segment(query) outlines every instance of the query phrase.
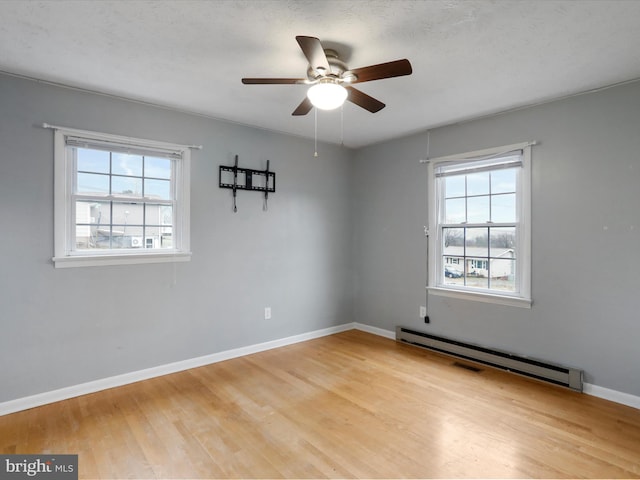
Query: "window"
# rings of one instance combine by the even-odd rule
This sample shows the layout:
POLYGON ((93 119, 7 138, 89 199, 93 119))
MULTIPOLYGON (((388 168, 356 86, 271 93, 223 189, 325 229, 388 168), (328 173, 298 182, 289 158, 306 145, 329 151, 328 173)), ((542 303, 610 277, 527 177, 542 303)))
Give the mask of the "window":
POLYGON ((55 128, 55 267, 62 267, 164 262, 189 260, 189 199, 190 147, 70 129, 55 128))
POLYGON ((429 164, 430 192, 429 261, 429 289, 432 293, 518 306, 530 307, 530 142, 431 160, 429 164))

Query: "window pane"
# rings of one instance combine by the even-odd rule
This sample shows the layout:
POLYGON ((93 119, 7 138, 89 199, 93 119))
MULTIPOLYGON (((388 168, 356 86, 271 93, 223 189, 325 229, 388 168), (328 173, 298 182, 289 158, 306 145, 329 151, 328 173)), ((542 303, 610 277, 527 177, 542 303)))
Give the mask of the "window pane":
POLYGON ((491 270, 490 288, 493 290, 497 290, 514 292, 516 291, 515 276, 516 273, 515 268, 515 260, 501 259, 493 259, 490 266, 491 270))
POLYGON ((114 234, 113 241, 113 248, 144 248, 143 226, 132 226, 128 225, 124 227, 118 227, 114 226, 113 230, 114 234))
POLYGON ((465 196, 465 176, 452 176, 450 177, 444 177, 445 183, 445 198, 458 197, 465 196))
POLYGON ((171 178, 171 159, 149 157, 144 157, 144 176, 149 177, 167 179, 171 178))
POLYGON ((169 180, 162 180, 150 179, 144 178, 144 191, 145 197, 152 198, 163 199, 167 200, 171 199, 171 186, 169 180))
POLYGON ((487 223, 490 219, 489 196, 482 196, 478 197, 471 197, 467 198, 467 223, 487 223))
POLYGON ((458 265, 449 263, 444 263, 443 266, 442 278, 444 279, 444 283, 450 285, 464 285, 464 273, 462 265, 458 265))
POLYGON ((500 195, 491 195, 491 220, 495 223, 516 223, 516 194, 502 194, 500 195))
POLYGON ((76 203, 76 224, 110 225, 110 202, 78 201, 76 203))
POLYGON ((469 287, 487 289, 489 285, 488 272, 488 264, 487 259, 477 258, 467 258, 466 260, 465 285, 469 287))
POLYGON ((173 224, 173 208, 170 206, 166 206, 166 205, 160 207, 160 225, 167 226, 172 226, 173 224))
POLYGON ((119 153, 112 152, 112 173, 114 174, 132 176, 142 176, 142 156, 119 153))
POLYGON ((492 227, 490 230, 490 237, 491 257, 499 257, 508 256, 508 258, 515 258, 516 236, 516 227, 492 227))
POLYGON ((146 225, 161 226, 172 226, 172 206, 153 204, 145 204, 145 217, 146 225))
POLYGON ((481 172, 467 175, 467 196, 476 195, 486 195, 490 193, 490 188, 489 190, 490 182, 490 172, 481 172))
POLYGON ((144 248, 159 248, 160 234, 160 227, 156 226, 146 226, 145 231, 144 248))
POLYGON ((110 227, 107 225, 95 226, 97 225, 76 225, 76 249, 79 250, 102 249, 106 249, 110 248, 110 227))
POLYGON ((115 226, 112 229, 110 238, 109 239, 111 243, 109 248, 116 249, 120 249, 125 248, 125 233, 122 228, 123 227, 115 226))
POLYGON ((91 221, 91 212, 90 203, 86 202, 76 202, 75 217, 76 215, 76 224, 85 224, 96 223, 91 221))
POLYGON ((97 227, 94 234, 95 242, 92 248, 107 249, 111 248, 111 227, 106 226, 104 227, 97 227))
POLYGON ((110 173, 110 156, 109 152, 104 151, 80 148, 77 148, 77 170, 80 171, 98 173, 110 173))
POLYGON ((122 195, 140 197, 142 196, 142 178, 128 177, 116 176, 112 176, 112 194, 117 195, 122 195))
POLYGON ((445 200, 445 223, 450 224, 463 223, 466 221, 465 208, 465 201, 464 197, 459 199, 449 199, 445 200))
POLYGON ((76 225, 76 250, 82 250, 99 249, 110 248, 110 226, 78 225, 76 225))
POLYGON ((125 234, 127 226, 136 225, 143 225, 144 216, 143 215, 143 204, 125 203, 113 202, 113 224, 118 226, 118 230, 123 230, 121 227, 124 227, 124 232, 125 234))
POLYGON ((465 255, 469 256, 488 257, 489 253, 488 242, 488 228, 467 228, 465 231, 465 244, 466 246, 465 255))
POLYGON ((443 251, 445 255, 452 256, 464 256, 464 228, 443 228, 443 251))
POLYGON ((167 249, 173 248, 173 229, 170 227, 163 227, 160 237, 160 242, 158 248, 169 248, 167 249))
POLYGON ((85 194, 100 194, 105 195, 109 193, 109 176, 101 174, 81 173, 77 173, 77 180, 76 193, 85 194))
POLYGON ((76 225, 76 233, 75 231, 76 238, 76 249, 86 249, 91 248, 91 231, 92 227, 88 225, 76 225))
POLYGON ((512 169, 508 169, 498 170, 491 172, 491 193, 512 193, 516 192, 516 168, 512 169))
POLYGON ((144 248, 152 248, 157 249, 164 248, 164 249, 172 247, 171 236, 171 227, 167 227, 155 226, 149 227, 148 225, 145 230, 144 248))

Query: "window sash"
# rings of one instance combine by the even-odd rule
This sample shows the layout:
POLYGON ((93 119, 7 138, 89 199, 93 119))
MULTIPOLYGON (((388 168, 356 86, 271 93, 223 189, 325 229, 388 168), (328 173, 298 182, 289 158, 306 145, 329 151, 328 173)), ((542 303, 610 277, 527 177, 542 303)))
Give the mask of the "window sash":
MULTIPOLYGON (((110 214, 110 222, 102 227, 108 227, 109 232, 109 247, 102 249, 78 248, 78 227, 97 228, 100 226, 78 222, 76 209, 79 202, 93 200, 109 204, 111 213, 114 209, 114 205, 130 203, 142 206, 142 222, 129 224, 132 229, 142 228, 142 238, 147 239, 146 229, 155 228, 154 224, 148 223, 146 217, 147 205, 164 205, 172 207, 172 211, 176 210, 176 159, 174 154, 164 155, 158 150, 143 149, 133 145, 121 148, 114 147, 119 143, 93 140, 89 138, 85 141, 78 137, 65 137, 65 150, 66 160, 72 167, 72 187, 69 200, 70 215, 72 220, 69 234, 68 251, 70 255, 83 254, 92 254, 96 251, 103 255, 128 250, 139 252, 140 248, 114 247, 113 242, 114 227, 121 226, 113 219, 113 213, 110 214), (118 175, 113 173, 111 157, 109 161, 110 168, 108 173, 98 173, 109 178, 110 187, 114 177, 140 178, 143 192, 140 196, 110 193, 106 194, 93 194, 78 193, 77 174, 81 172, 78 168, 78 148, 106 151, 110 153, 124 153, 144 158, 148 156, 157 158, 161 155, 171 160, 171 169, 168 179, 161 179, 169 182, 171 199, 156 199, 144 195, 144 184, 146 179, 156 179, 145 175, 144 168, 140 175, 118 175)), ((149 254, 159 250, 164 251, 172 251, 176 248, 161 248, 157 247, 147 248, 145 243, 144 251, 139 254, 149 254)), ((166 226, 171 228, 172 233, 176 231, 175 215, 172 215, 172 223, 166 226)), ((133 238, 139 235, 129 236, 133 238)))
MULTIPOLYGON (((85 202, 86 198, 72 197, 70 208, 73 221, 69 238, 69 255, 84 255, 98 253, 103 255, 112 252, 121 252, 125 250, 139 251, 141 249, 132 245, 129 249, 122 247, 116 248, 112 246, 113 232, 123 228, 123 237, 141 237, 145 239, 156 236, 163 237, 161 229, 169 229, 173 240, 177 228, 174 213, 176 209, 175 203, 163 203, 139 201, 137 202, 100 200, 109 205, 109 222, 99 223, 78 221, 77 208, 78 202, 85 202), (110 230, 109 241, 110 247, 102 249, 78 248, 78 239, 77 234, 79 228, 102 230, 110 230), (119 222, 114 219, 114 204, 132 204, 141 205, 142 221, 119 222), (171 207, 171 223, 154 222, 149 216, 149 207, 161 207, 164 206, 171 207), (138 235, 124 235, 127 226, 132 230, 141 229, 142 233, 138 235), (148 233, 156 230, 158 233, 148 233)), ((157 251, 167 252, 176 250, 176 246, 173 242, 171 248, 163 248, 160 241, 150 247, 145 245, 144 249, 147 254, 157 251)))
MULTIPOLYGON (((90 145, 84 145, 80 147, 68 145, 65 151, 66 161, 71 163, 73 170, 73 174, 71 194, 72 198, 101 201, 127 201, 138 202, 142 201, 156 203, 161 203, 175 206, 176 200, 177 165, 182 156, 177 159, 170 157, 165 157, 171 160, 171 165, 169 178, 159 177, 148 175, 144 172, 140 175, 127 175, 111 172, 96 172, 80 170, 77 165, 77 148, 95 149, 90 145), (112 192, 103 194, 98 192, 86 193, 78 193, 77 176, 78 173, 87 173, 93 175, 100 175, 109 178, 110 187, 114 178, 123 178, 140 179, 144 190, 145 180, 160 180, 169 182, 170 190, 169 199, 154 198, 144 193, 140 195, 128 195, 120 193, 115 194, 112 192)), ((131 149, 126 153, 137 156, 158 158, 158 155, 145 150, 131 149)), ((110 152, 117 152, 113 150, 104 150, 110 152)))
MULTIPOLYGON (((486 288, 466 285, 466 277, 468 272, 464 271, 465 284, 453 286, 445 281, 446 277, 444 266, 446 256, 444 246, 444 233, 446 228, 458 228, 464 230, 464 238, 467 239, 467 230, 475 228, 485 228, 514 227, 516 231, 516 253, 520 226, 518 211, 521 203, 520 192, 521 175, 516 174, 516 221, 503 223, 485 222, 444 223, 445 213, 444 183, 446 177, 454 175, 459 176, 468 175, 479 172, 491 172, 506 168, 523 167, 521 151, 493 156, 490 160, 482 159, 475 161, 469 158, 462 163, 439 165, 435 168, 435 180, 438 199, 438 241, 439 259, 436 281, 436 285, 440 287, 482 291, 504 295, 520 296, 520 282, 516 274, 514 281, 514 290, 500 290, 491 288, 490 271, 486 288)), ((489 261, 494 258, 490 255, 491 247, 487 246, 487 256, 482 255, 466 254, 466 242, 461 257, 464 266, 468 262, 489 261)), ((516 272, 520 271, 520 264, 519 255, 516 255, 516 272)), ((460 197, 466 200, 477 195, 467 195, 465 190, 465 195, 460 197)), ((491 196, 490 192, 485 196, 491 196)))

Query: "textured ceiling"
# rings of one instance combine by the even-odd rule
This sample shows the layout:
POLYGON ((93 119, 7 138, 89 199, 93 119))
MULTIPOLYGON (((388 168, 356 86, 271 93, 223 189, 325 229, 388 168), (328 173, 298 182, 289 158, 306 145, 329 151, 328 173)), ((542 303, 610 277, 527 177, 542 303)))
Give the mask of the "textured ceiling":
MULTIPOLYGON (((412 76, 362 83, 357 88, 387 104, 386 108, 374 115, 348 102, 343 109, 344 145, 358 147, 421 130, 640 78, 640 0, 568 1, 540 0, 324 1, 215 0, 207 1, 66 1, 0 0, 0 70, 7 72, 194 112, 217 118, 312 138, 315 116, 291 117, 291 113, 305 96, 305 85, 241 85, 241 77, 304 77, 308 65, 295 40, 296 35, 316 36, 339 53, 352 69, 407 57, 415 70, 412 76)), ((318 113, 318 133, 321 140, 341 143, 341 111, 318 113)))

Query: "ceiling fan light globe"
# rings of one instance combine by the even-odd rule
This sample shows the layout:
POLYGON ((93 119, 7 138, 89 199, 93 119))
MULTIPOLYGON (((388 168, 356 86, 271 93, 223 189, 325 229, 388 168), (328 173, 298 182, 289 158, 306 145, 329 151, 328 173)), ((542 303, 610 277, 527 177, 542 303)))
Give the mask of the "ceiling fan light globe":
POLYGON ((316 108, 324 110, 332 110, 342 106, 348 95, 347 89, 336 83, 319 83, 309 88, 307 96, 311 102, 316 108))

